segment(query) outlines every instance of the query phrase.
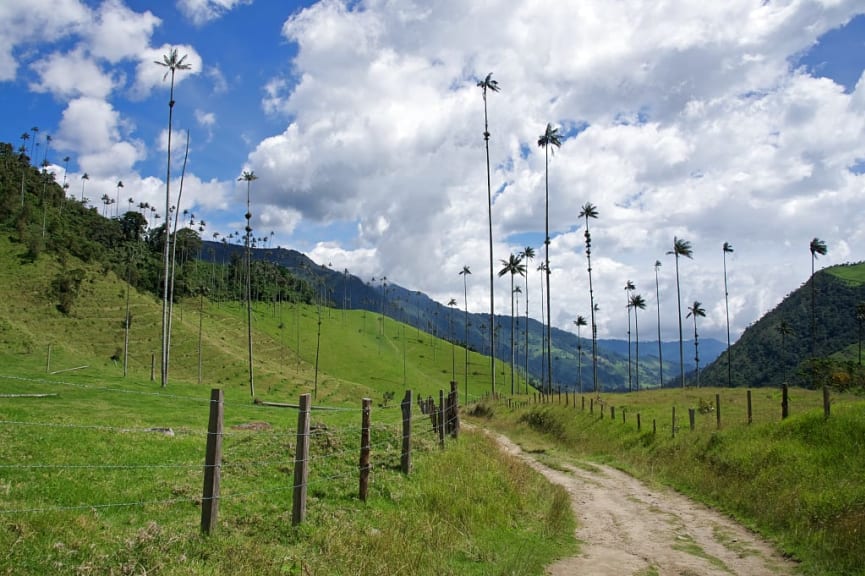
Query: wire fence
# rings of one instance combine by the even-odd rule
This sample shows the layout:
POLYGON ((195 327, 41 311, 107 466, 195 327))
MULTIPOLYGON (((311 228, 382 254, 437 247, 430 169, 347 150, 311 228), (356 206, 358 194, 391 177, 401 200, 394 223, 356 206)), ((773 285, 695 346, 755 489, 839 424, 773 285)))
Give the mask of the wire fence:
MULTIPOLYGON (((75 512, 191 504, 204 508, 218 501, 237 501, 264 495, 292 492, 296 500, 299 488, 315 490, 317 495, 334 491, 344 493, 349 480, 363 479, 373 469, 395 474, 414 450, 431 453, 437 442, 444 448, 443 432, 446 427, 450 436, 458 434, 457 394, 453 389, 446 402, 429 406, 425 400, 412 407, 411 392, 402 403, 402 430, 394 423, 368 421, 370 400, 360 409, 341 406, 307 405, 306 418, 315 411, 315 422, 301 429, 302 403, 280 406, 297 412, 299 425, 295 428, 282 417, 283 426, 276 428, 264 421, 222 429, 221 419, 217 432, 211 419, 207 428, 187 425, 167 426, 119 425, 87 421, 73 421, 61 416, 56 419, 28 419, 10 410, 0 412, 0 432, 6 440, 0 450, 0 518, 26 514, 75 512), (210 461, 210 443, 216 439, 225 444, 217 461, 210 461), (207 477, 222 476, 216 495, 207 495, 207 477), (360 426, 344 425, 345 413, 358 413, 364 416, 360 426), (371 453, 375 454, 374 466, 362 461, 371 453), (306 469, 303 477, 297 474, 298 466, 306 469), (292 468, 296 471, 293 481, 287 478, 292 468), (199 490, 204 475, 205 493, 199 490)), ((58 389, 68 388, 98 394, 145 395, 158 402, 187 402, 221 412, 250 410, 250 403, 234 403, 206 398, 43 379, 31 379, 0 375, 2 380, 58 389)), ((276 414, 280 409, 257 405, 254 412, 276 414)), ((200 422, 207 421, 202 409, 200 422)))

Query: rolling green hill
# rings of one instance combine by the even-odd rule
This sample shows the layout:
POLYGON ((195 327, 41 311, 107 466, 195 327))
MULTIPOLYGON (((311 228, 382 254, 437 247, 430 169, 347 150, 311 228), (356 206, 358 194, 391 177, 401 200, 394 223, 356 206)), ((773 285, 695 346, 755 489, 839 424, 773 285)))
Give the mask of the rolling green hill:
MULTIPOLYGON (((865 302, 865 262, 827 268, 816 273, 814 277, 816 330, 814 342, 817 360, 816 364, 811 364, 811 279, 789 295, 773 309, 748 328, 731 348, 733 386, 779 386, 785 382, 792 385, 811 386, 811 366, 816 366, 816 385, 826 383, 840 389, 865 386, 865 377, 858 356, 858 343, 861 335, 856 307, 865 302), (783 337, 779 328, 784 322, 791 332, 783 337)), ((727 357, 725 352, 701 374, 701 383, 712 386, 725 386, 727 382, 727 357)))

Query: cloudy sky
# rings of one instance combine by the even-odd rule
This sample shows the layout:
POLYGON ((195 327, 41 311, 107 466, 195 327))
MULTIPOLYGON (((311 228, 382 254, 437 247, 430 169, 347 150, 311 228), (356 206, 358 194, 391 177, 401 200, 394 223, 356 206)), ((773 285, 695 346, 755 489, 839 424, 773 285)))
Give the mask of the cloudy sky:
MULTIPOLYGON (((626 337, 625 283, 631 279, 648 303, 642 333, 655 334, 655 263, 658 259, 663 339, 677 339, 674 259, 667 254, 676 236, 691 242, 695 258, 680 261, 683 307, 698 299, 707 311, 700 334, 725 339, 723 242, 736 250, 727 259, 733 338, 809 277, 811 238, 821 237, 830 249, 818 266, 865 259, 865 50, 865 4, 860 0, 730 0, 706 3, 689 0, 441 1, 388 0, 299 2, 226 0, 128 1, 32 0, 0 3, 0 123, 3 140, 20 144, 20 134, 38 125, 36 160, 41 163, 50 133, 47 157, 61 180, 68 160, 69 195, 113 198, 122 179, 121 206, 149 202, 163 212, 169 85, 156 61, 174 47, 192 68, 176 75, 173 145, 176 175, 189 130, 190 158, 181 207, 207 223, 205 238, 242 231, 247 188, 236 179, 246 169, 260 177, 251 186, 254 234, 366 279, 382 277, 445 302, 462 296, 462 267, 469 265, 469 309, 480 312, 489 310, 487 202, 482 95, 476 81, 492 72, 502 91, 488 94, 495 263, 531 245, 538 255, 529 265, 530 313, 540 319, 540 264, 544 228, 545 156, 536 143, 548 122, 559 129, 562 144, 549 159, 550 251, 554 325, 570 330, 577 313, 589 317, 589 300, 580 206, 589 201, 598 207, 599 219, 591 221, 593 277, 601 337, 626 337)), ((509 313, 508 278, 496 279, 496 311, 509 313)))

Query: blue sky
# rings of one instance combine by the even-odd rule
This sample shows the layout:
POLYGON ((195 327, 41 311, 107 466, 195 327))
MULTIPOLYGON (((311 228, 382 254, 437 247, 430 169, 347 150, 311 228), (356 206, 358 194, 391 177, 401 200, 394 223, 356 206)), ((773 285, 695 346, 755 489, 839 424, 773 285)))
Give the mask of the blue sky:
MULTIPOLYGON (((674 262, 666 255, 676 235, 693 243, 694 260, 682 262, 682 302, 701 301, 708 312, 700 332, 720 339, 725 332, 721 244, 729 240, 736 250, 728 259, 731 319, 735 336, 807 279, 810 268, 809 240, 820 236, 830 248, 820 265, 863 260, 865 197, 865 82, 865 6, 858 0, 729 1, 710 5, 678 0, 648 7, 641 0, 541 2, 440 0, 432 3, 400 0, 281 2, 223 0, 127 1, 34 0, 0 5, 0 74, 2 139, 19 145, 21 133, 36 125, 53 139, 48 158, 62 178, 63 156, 69 156, 70 194, 79 195, 84 171, 86 197, 114 196, 118 179, 124 181, 123 197, 163 208, 168 87, 153 60, 175 46, 194 67, 178 74, 173 142, 176 176, 187 129, 191 135, 190 163, 181 207, 207 222, 206 238, 242 230, 246 188, 235 180, 246 169, 260 176, 252 185, 254 234, 272 236, 274 244, 304 251, 317 261, 367 278, 381 276, 445 302, 462 294, 461 267, 470 265, 469 308, 488 310, 486 188, 483 140, 483 102, 475 81, 492 71, 503 90, 488 97, 496 262, 531 244, 540 255, 544 216, 544 154, 535 144, 548 121, 562 130, 563 143, 549 161, 553 324, 568 330, 577 314, 588 315, 588 298, 580 205, 592 201, 601 214, 593 223, 593 281, 600 306, 599 331, 604 338, 626 336, 623 286, 630 279, 654 309, 654 262, 660 259, 663 338, 676 338, 674 262)), ((497 311, 508 314, 507 280, 496 281, 497 311)), ((530 314, 540 319, 540 294, 531 293, 530 314)), ((529 265, 530 286, 537 285, 537 261, 529 265)))

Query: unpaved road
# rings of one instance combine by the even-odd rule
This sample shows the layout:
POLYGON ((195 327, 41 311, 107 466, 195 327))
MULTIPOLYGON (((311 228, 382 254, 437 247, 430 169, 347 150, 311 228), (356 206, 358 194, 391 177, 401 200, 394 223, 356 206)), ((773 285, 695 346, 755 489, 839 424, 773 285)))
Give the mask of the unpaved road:
POLYGON ((608 576, 730 576, 790 575, 794 573, 795 565, 757 535, 721 514, 670 490, 650 488, 637 479, 608 466, 589 464, 579 467, 565 464, 562 471, 553 469, 540 462, 504 436, 495 435, 504 450, 521 458, 553 482, 564 487, 570 495, 572 507, 579 523, 576 536, 581 543, 581 555, 563 559, 548 567, 547 574, 554 576, 577 575, 608 576))

